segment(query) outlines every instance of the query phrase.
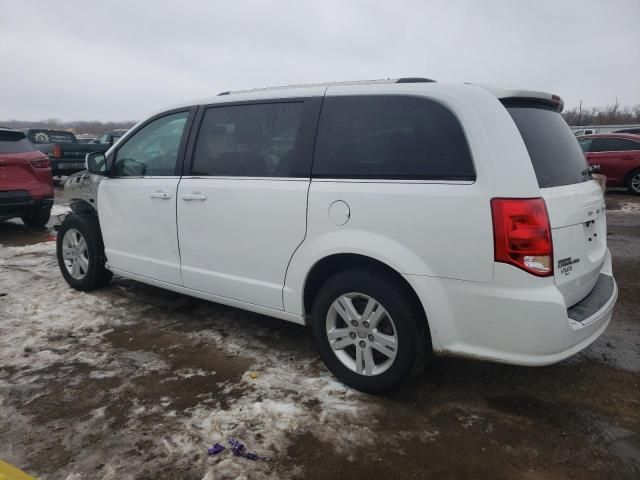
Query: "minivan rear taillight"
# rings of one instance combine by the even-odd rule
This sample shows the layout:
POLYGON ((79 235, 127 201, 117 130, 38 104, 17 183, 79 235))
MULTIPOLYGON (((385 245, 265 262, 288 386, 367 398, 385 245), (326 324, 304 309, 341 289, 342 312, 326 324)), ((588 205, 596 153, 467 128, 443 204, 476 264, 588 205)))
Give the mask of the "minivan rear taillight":
POLYGON ((50 160, 47 158, 43 158, 45 159, 41 159, 31 160, 30 162, 33 167, 38 168, 50 168, 50 160))
POLYGON ((537 276, 549 276, 553 274, 552 242, 550 224, 545 202, 542 198, 519 199, 505 198, 495 198, 490 201, 493 220, 495 261, 513 265, 537 276))
POLYGON ((53 158, 60 159, 62 158, 62 153, 61 148, 59 144, 55 144, 53 145, 52 156, 53 158))

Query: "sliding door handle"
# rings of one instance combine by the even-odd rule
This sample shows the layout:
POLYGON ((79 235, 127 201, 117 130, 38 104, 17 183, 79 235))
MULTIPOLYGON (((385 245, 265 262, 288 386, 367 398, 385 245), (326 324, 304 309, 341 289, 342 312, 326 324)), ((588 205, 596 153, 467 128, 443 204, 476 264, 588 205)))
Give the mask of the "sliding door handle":
POLYGON ((206 201, 208 197, 207 196, 207 195, 202 193, 196 192, 188 194, 183 194, 181 198, 185 201, 206 201))
POLYGON ((171 194, 167 192, 158 191, 150 193, 150 197, 152 198, 169 199, 171 198, 171 194))

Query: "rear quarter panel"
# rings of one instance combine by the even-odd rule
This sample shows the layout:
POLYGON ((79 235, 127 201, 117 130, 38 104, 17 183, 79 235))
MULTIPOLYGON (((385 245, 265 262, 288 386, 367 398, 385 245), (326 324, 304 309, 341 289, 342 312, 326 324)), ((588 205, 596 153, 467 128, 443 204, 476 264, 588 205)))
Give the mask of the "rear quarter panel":
POLYGON ((624 176, 631 170, 628 165, 625 165, 622 159, 622 154, 625 152, 594 152, 586 154, 589 165, 599 165, 600 169, 598 173, 607 176, 607 185, 615 187, 622 186, 624 183, 624 176))
MULTIPOLYGON (((306 278, 313 265, 329 255, 340 253, 355 253, 379 260, 402 274, 444 278, 483 283, 491 281, 494 267, 493 238, 490 202, 491 197, 533 197, 541 195, 525 145, 507 111, 495 97, 480 87, 468 86, 442 87, 437 84, 407 84, 394 92, 405 95, 421 95, 438 101, 448 107, 460 120, 472 152, 477 178, 475 182, 450 182, 313 179, 309 190, 306 238, 291 259, 283 292, 285 311, 304 315, 302 299, 306 278), (329 218, 329 208, 336 199, 349 204, 350 219, 344 226, 337 226, 329 218)), ((330 87, 327 95, 388 94, 379 84, 363 87, 330 87)))
POLYGON ((38 151, 15 154, 6 154, 0 155, 0 190, 6 191, 15 190, 27 190, 34 199, 53 197, 53 188, 51 172, 51 168, 35 168, 31 165, 31 161, 46 159, 45 155, 38 151))

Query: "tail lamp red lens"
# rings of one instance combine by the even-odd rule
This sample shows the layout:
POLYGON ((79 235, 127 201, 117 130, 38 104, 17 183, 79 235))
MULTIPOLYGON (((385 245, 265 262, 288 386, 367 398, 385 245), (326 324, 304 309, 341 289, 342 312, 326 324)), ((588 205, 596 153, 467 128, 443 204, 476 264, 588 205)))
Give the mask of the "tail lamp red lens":
POLYGON ((553 250, 550 224, 545 202, 542 198, 519 199, 505 198, 493 198, 491 204, 493 221, 495 261, 513 265, 537 276, 551 276, 553 272, 553 250))
POLYGON ((53 158, 60 159, 62 158, 62 154, 61 149, 59 144, 54 144, 52 154, 53 158))
POLYGON ((31 165, 36 168, 40 168, 44 169, 46 168, 50 168, 50 161, 47 157, 43 159, 31 160, 31 165))

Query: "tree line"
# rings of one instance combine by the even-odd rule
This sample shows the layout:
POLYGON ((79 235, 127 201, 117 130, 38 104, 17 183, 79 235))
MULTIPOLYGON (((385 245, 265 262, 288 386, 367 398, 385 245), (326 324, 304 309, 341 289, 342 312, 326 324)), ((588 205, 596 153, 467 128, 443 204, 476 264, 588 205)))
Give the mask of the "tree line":
MULTIPOLYGON (((562 114, 568 124, 573 126, 586 125, 631 124, 640 124, 640 104, 631 107, 616 105, 602 107, 574 108, 565 110, 562 114)), ((131 121, 105 122, 95 121, 62 121, 57 118, 37 121, 22 121, 16 120, 0 121, 0 126, 6 126, 12 128, 44 128, 69 130, 77 134, 85 134, 99 135, 105 132, 116 129, 128 129, 137 122, 131 121)))
POLYGON ((603 107, 580 108, 576 107, 566 110, 562 114, 569 125, 574 126, 597 125, 640 124, 640 104, 630 107, 621 106, 617 104, 603 107))
POLYGON ((128 129, 137 122, 131 121, 103 122, 97 121, 62 121, 58 119, 48 119, 37 121, 22 121, 16 120, 0 121, 0 126, 18 129, 19 128, 41 128, 72 131, 76 134, 85 134, 98 135, 116 129, 128 129))

